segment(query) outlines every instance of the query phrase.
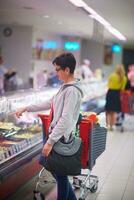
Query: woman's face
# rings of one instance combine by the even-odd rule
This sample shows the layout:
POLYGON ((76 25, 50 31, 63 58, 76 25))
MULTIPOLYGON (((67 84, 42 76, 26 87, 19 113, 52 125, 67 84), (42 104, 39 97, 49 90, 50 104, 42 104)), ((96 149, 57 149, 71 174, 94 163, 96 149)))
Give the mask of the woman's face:
POLYGON ((69 72, 69 68, 62 69, 60 66, 56 65, 54 65, 56 73, 57 73, 58 79, 64 82, 66 82, 66 80, 67 80, 70 73, 69 72))

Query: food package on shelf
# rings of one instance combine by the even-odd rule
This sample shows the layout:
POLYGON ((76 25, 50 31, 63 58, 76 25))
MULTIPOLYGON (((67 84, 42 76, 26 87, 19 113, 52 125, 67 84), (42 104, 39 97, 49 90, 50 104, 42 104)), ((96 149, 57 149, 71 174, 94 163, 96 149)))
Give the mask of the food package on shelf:
POLYGON ((13 129, 17 131, 19 131, 21 128, 17 126, 16 126, 11 122, 0 122, 0 129, 9 130, 13 129))

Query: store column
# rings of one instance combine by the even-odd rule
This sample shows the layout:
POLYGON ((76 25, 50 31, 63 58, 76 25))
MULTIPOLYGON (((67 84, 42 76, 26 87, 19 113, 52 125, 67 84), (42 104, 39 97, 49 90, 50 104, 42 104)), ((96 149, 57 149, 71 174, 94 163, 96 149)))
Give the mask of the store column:
POLYGON ((26 82, 28 79, 31 66, 32 54, 32 27, 30 26, 15 26, 7 25, 4 25, 0 26, 0 39, 1 55, 3 56, 4 60, 5 66, 13 68, 17 71, 20 77, 26 82))

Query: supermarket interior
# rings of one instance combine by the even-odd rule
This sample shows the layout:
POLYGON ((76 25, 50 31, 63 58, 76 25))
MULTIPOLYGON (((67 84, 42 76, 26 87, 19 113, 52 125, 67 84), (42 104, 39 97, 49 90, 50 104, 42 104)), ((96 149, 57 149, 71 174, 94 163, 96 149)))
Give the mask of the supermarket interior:
MULTIPOLYGON (((52 62, 59 55, 69 52, 73 54, 76 60, 76 66, 74 74, 75 78, 80 79, 83 96, 80 108, 80 114, 81 118, 73 133, 76 137, 80 136, 84 143, 82 153, 82 168, 80 176, 69 176, 70 182, 78 200, 134 200, 134 159, 133 155, 134 151, 134 78, 134 28, 133 24, 134 10, 134 4, 133 0, 126 1, 118 0, 109 1, 103 0, 37 0, 0 0, 0 200, 57 200, 57 188, 56 181, 52 175, 38 162, 43 148, 44 126, 41 116, 49 116, 50 109, 42 110, 34 112, 24 112, 19 118, 14 114, 18 109, 34 105, 42 104, 57 95, 59 90, 62 85, 62 80, 58 79, 59 70, 66 71, 61 68, 55 70, 52 62), (120 110, 107 110, 106 105, 108 98, 109 89, 118 90, 120 105, 120 110), (125 79, 123 87, 120 81, 120 88, 115 88, 116 84, 116 79, 110 77, 117 72, 116 67, 123 66, 125 79), (108 116, 115 120, 112 125, 108 126, 108 116)), ((111 99, 116 99, 116 93, 112 94, 111 99)), ((59 200, 75 200, 65 198, 59 200)), ((121 81, 121 75, 119 75, 121 81)))

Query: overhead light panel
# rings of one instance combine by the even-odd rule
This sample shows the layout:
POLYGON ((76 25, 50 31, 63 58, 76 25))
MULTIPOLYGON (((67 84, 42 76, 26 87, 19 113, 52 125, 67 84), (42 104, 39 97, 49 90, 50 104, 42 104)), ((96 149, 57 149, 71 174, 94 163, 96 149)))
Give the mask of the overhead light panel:
POLYGON ((68 0, 77 7, 84 7, 86 4, 83 0, 68 0))
POLYGON ((93 18, 94 19, 104 26, 105 30, 106 29, 112 34, 120 40, 126 41, 127 40, 125 36, 118 31, 118 30, 113 27, 112 26, 109 22, 102 17, 94 10, 90 7, 82 0, 67 0, 77 7, 80 7, 86 10, 86 12, 88 12, 89 17, 93 18))
POLYGON ((112 27, 106 27, 108 31, 119 39, 123 41, 126 41, 128 39, 123 35, 116 29, 112 27))
POLYGON ((111 26, 111 24, 104 19, 104 18, 97 14, 93 14, 95 15, 90 15, 88 16, 96 20, 104 26, 111 26))
POLYGON ((64 23, 62 21, 58 21, 58 25, 62 25, 64 23))
POLYGON ((49 15, 45 15, 42 17, 46 18, 50 18, 50 16, 49 15))

